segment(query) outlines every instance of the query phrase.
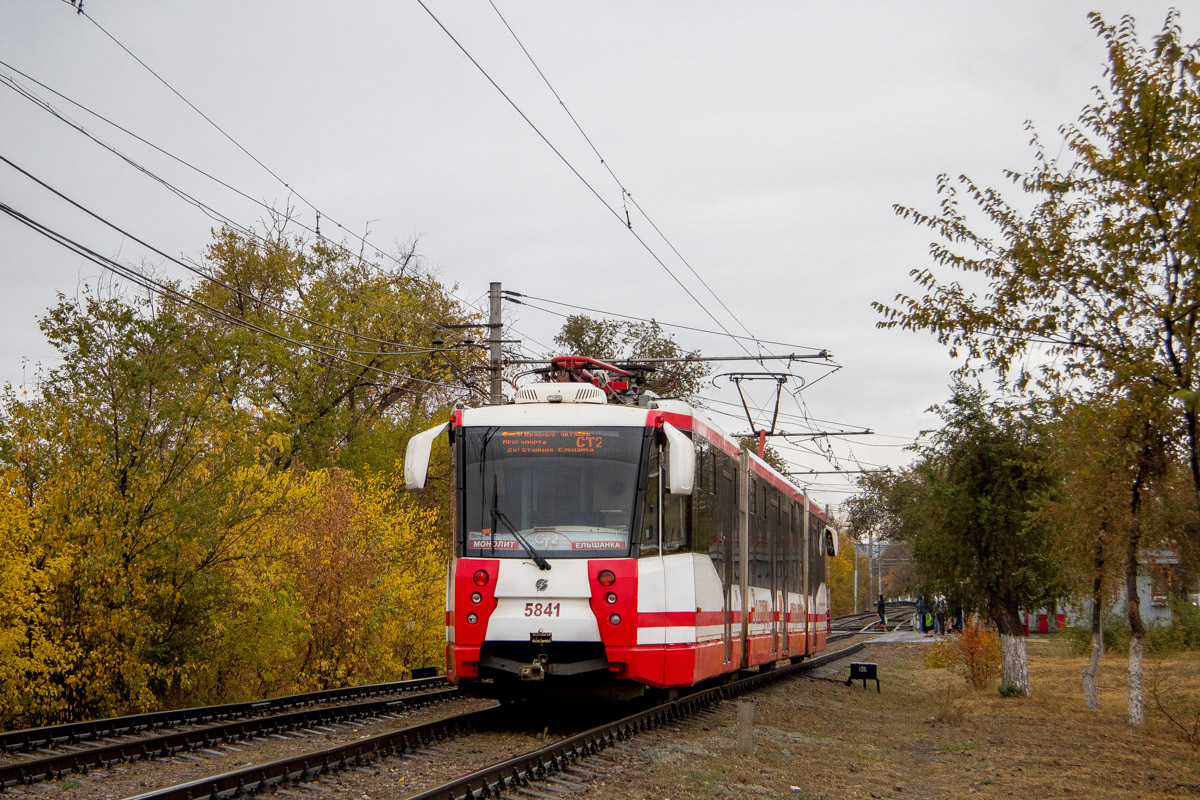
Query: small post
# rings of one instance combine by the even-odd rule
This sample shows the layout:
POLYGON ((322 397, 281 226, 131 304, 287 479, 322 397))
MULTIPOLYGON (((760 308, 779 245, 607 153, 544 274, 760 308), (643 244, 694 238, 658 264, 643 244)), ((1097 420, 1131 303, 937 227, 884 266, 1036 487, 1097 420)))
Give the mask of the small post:
POLYGON ((738 701, 737 724, 737 733, 738 749, 743 752, 753 753, 753 741, 755 706, 754 701, 742 699, 738 701))

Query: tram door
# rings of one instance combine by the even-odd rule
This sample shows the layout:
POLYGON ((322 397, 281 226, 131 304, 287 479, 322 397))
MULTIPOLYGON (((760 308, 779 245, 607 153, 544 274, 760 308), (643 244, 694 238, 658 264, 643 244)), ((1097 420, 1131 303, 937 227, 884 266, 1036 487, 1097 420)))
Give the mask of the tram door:
MULTIPOLYGON (((655 447, 651 451, 648 468, 641 529, 638 535, 639 550, 638 573, 639 577, 638 598, 638 608, 653 612, 663 612, 666 608, 666 579, 663 558, 663 536, 664 516, 662 482, 662 460, 659 448, 655 447)), ((638 644, 664 646, 666 640, 665 627, 655 627, 638 638, 638 644)))
POLYGON ((767 558, 766 582, 770 591, 771 607, 769 612, 771 636, 771 653, 778 656, 779 650, 780 607, 779 598, 778 573, 777 566, 780 558, 779 539, 780 502, 778 497, 772 495, 768 502, 765 517, 767 540, 767 558))
POLYGON ((799 655, 809 653, 807 631, 807 615, 808 605, 805 595, 805 577, 804 567, 805 563, 804 526, 804 505, 792 504, 791 532, 789 550, 789 590, 797 598, 793 618, 802 633, 799 655))
POLYGON ((803 560, 801 565, 803 580, 801 587, 804 609, 805 650, 810 653, 813 649, 812 630, 812 613, 814 606, 812 594, 816 589, 812 584, 810 572, 811 568, 811 549, 810 542, 812 535, 810 528, 810 515, 807 496, 805 497, 801 514, 803 520, 801 541, 803 553, 803 560))
POLYGON ((738 582, 734 554, 735 543, 738 537, 737 526, 735 479, 733 469, 721 468, 717 476, 717 505, 719 509, 720 542, 723 549, 723 572, 721 576, 724 596, 724 662, 729 663, 733 657, 732 633, 733 607, 733 600, 738 582))
POLYGON ((777 602, 780 632, 780 657, 787 657, 789 653, 790 606, 788 588, 789 582, 790 538, 790 503, 784 499, 780 505, 780 519, 774 533, 777 543, 775 565, 776 574, 775 591, 777 602))

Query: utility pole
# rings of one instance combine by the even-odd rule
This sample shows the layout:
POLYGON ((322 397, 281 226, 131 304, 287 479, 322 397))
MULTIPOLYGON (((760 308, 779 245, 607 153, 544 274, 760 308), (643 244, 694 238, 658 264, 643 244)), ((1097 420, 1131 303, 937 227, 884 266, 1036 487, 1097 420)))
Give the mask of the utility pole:
POLYGON ((490 405, 500 405, 504 403, 502 388, 502 327, 501 282, 491 282, 489 294, 490 305, 489 330, 489 341, 490 405))
MULTIPOLYGON (((869 531, 868 546, 868 589, 871 590, 873 582, 872 577, 872 560, 874 549, 874 532, 872 527, 869 531)), ((870 599, 868 593, 868 604, 870 604, 870 599)))
POLYGON ((856 536, 852 544, 854 564, 854 575, 853 579, 854 591, 854 600, 853 613, 857 614, 859 606, 858 571, 858 541, 856 536))

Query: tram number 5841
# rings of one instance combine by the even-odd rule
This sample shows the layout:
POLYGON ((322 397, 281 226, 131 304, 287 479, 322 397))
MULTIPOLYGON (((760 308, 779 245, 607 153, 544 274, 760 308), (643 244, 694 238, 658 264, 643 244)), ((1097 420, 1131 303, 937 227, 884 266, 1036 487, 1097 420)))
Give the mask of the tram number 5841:
POLYGON ((561 614, 561 603, 553 603, 549 602, 545 603, 531 602, 525 604, 525 611, 524 616, 529 617, 559 617, 561 614))

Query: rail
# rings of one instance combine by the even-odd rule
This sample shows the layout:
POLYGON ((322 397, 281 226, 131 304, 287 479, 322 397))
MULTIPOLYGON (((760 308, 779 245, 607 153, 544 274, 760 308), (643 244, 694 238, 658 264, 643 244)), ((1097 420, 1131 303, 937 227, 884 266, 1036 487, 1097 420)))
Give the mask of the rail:
POLYGON ((446 685, 445 678, 438 677, 317 691, 257 701, 156 712, 11 731, 0 733, 0 752, 25 752, 61 744, 72 745, 84 741, 122 736, 150 730, 187 724, 206 724, 211 722, 272 713, 297 707, 418 691, 446 685))

